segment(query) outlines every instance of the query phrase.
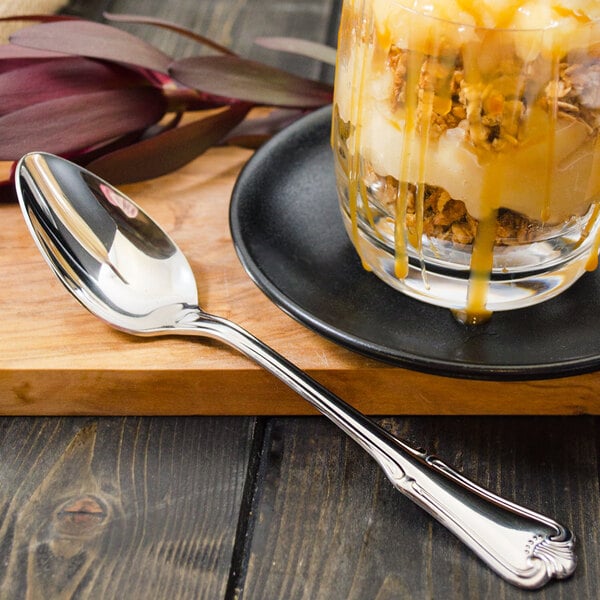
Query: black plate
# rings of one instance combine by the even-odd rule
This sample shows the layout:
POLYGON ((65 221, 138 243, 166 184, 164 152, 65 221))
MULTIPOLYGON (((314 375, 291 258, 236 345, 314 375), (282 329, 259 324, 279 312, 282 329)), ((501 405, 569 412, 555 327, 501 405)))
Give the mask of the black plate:
POLYGON ((496 313, 486 325, 467 327, 455 321, 450 312, 407 297, 389 287, 372 274, 363 270, 343 227, 336 197, 332 155, 329 144, 331 109, 326 107, 302 119, 276 136, 253 156, 239 177, 233 193, 230 215, 231 231, 239 258, 252 279, 280 308, 311 329, 344 346, 365 355, 406 367, 444 375, 496 380, 546 378, 572 375, 597 369, 600 364, 600 273, 587 274, 571 288, 555 299, 524 309, 496 313))

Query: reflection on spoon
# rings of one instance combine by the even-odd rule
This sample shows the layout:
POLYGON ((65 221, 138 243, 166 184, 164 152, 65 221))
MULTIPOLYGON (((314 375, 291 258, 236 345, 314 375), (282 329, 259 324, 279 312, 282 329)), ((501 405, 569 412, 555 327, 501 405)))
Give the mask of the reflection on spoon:
POLYGON ((47 263, 65 286, 87 309, 113 327, 135 335, 182 335, 208 337, 229 344, 272 373, 309 402, 351 437, 375 459, 395 487, 431 514, 469 547, 492 569, 512 584, 529 589, 539 588, 551 579, 568 577, 575 570, 574 537, 568 529, 548 518, 497 496, 468 480, 435 457, 414 449, 371 421, 248 332, 230 321, 204 312, 199 306, 194 275, 185 257, 166 233, 126 196, 85 169, 51 154, 31 153, 21 158, 16 171, 16 188, 22 210, 31 233, 47 263))

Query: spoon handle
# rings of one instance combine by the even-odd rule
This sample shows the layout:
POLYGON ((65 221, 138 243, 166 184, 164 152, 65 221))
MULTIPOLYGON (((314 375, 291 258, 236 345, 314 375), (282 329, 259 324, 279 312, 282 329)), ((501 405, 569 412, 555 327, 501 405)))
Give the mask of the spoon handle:
POLYGON ((553 578, 561 579, 569 576, 575 570, 574 537, 569 530, 550 519, 497 496, 472 482, 434 456, 413 448, 395 437, 339 398, 300 369, 242 328, 230 321, 188 308, 179 322, 175 333, 208 336, 232 346, 276 376, 309 402, 345 432, 375 459, 395 487, 432 515, 471 549, 493 570, 512 584, 527 589, 539 588, 553 578))

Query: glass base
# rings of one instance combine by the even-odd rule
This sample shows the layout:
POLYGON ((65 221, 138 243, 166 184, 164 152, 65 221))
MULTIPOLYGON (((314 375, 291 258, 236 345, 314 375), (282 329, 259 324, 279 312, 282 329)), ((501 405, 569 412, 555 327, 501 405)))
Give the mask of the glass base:
MULTIPOLYGON (((555 297, 576 282, 586 271, 594 241, 600 228, 600 221, 592 229, 585 242, 561 260, 556 260, 556 246, 548 242, 548 254, 554 257, 551 261, 540 261, 540 268, 525 271, 521 268, 515 269, 494 270, 488 285, 486 309, 492 312, 522 308, 540 303, 555 297)), ((358 241, 361 258, 377 276, 390 286, 411 297, 434 305, 460 312, 467 308, 467 295, 469 287, 469 270, 449 268, 442 263, 433 264, 426 260, 423 268, 418 257, 410 257, 407 277, 399 280, 395 274, 395 257, 393 251, 379 239, 368 234, 359 226, 358 241)), ((351 219, 346 211, 342 209, 343 220, 349 236, 353 239, 351 219)))

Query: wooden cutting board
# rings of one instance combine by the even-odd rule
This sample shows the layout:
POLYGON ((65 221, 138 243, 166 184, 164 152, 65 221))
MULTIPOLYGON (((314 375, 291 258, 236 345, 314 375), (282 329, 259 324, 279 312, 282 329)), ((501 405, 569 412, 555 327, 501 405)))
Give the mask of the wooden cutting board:
MULTIPOLYGON (((29 235, 17 205, 0 205, 0 415, 167 415, 208 414, 215 415, 314 414, 314 410, 279 381, 236 352, 217 343, 181 338, 141 339, 114 331, 91 315, 68 294, 47 267, 29 235)), ((122 188, 171 234, 188 258, 198 280, 200 300, 205 309, 242 325, 360 410, 372 414, 600 414, 600 373, 558 379, 522 382, 477 381, 430 375, 369 360, 320 337, 281 312, 250 280, 238 260, 229 235, 228 206, 235 179, 251 152, 237 148, 216 148, 175 173, 162 178, 122 188)))

